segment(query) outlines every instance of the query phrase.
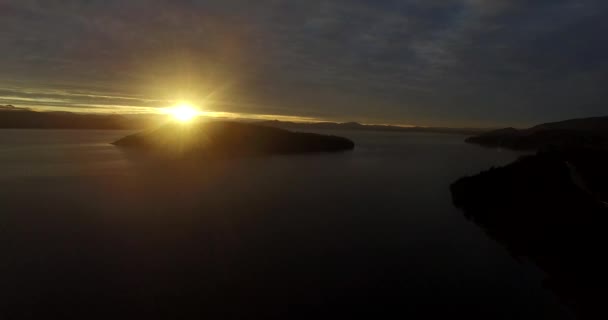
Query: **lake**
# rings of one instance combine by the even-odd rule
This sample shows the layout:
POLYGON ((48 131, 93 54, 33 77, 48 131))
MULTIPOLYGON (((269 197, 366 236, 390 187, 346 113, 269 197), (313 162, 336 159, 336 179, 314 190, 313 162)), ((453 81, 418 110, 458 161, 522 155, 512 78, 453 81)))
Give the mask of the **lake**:
POLYGON ((351 138, 358 145, 353 152, 203 161, 161 161, 144 154, 122 150, 108 144, 130 132, 111 131, 43 130, 0 130, 0 319, 37 318, 187 318, 193 314, 215 318, 333 318, 358 316, 425 319, 439 317, 502 319, 570 319, 569 313, 542 284, 544 275, 527 261, 517 261, 452 205, 449 185, 458 178, 512 162, 519 154, 465 144, 462 135, 339 131, 330 133, 351 138))

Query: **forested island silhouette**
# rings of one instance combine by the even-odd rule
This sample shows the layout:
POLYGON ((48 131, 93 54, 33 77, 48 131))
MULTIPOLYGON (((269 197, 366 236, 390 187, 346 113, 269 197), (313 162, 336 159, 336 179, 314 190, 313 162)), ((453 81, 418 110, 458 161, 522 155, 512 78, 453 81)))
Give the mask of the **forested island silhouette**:
POLYGON ((354 142, 346 138, 336 136, 311 133, 293 132, 287 130, 253 124, 224 121, 214 121, 212 122, 199 122, 186 124, 178 123, 169 123, 154 129, 127 136, 112 143, 120 147, 148 150, 166 155, 193 156, 232 156, 305 153, 322 152, 335 152, 355 149, 354 142))

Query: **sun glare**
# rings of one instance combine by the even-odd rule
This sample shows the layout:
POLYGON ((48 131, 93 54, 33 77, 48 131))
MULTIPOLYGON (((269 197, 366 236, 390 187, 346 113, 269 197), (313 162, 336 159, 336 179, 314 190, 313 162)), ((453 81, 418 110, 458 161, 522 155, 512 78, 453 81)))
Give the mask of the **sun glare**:
POLYGON ((169 114, 176 120, 182 122, 187 122, 191 121, 196 117, 200 115, 200 111, 188 103, 181 103, 169 109, 169 114))

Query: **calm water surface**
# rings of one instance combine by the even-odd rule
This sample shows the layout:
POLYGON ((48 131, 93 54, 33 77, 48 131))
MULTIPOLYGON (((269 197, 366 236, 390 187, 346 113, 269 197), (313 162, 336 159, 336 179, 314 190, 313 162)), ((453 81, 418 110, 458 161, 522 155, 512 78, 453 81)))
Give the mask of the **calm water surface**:
POLYGON ((517 153, 486 149, 463 143, 463 135, 362 132, 333 132, 353 139, 358 144, 355 152, 210 161, 158 161, 144 154, 122 150, 108 144, 129 132, 119 131, 30 130, 1 130, 0 143, 0 318, 15 319, 49 316, 100 318, 186 318, 193 314, 216 318, 294 317, 315 318, 361 315, 384 318, 483 317, 490 319, 568 319, 567 313, 542 285, 543 274, 524 261, 518 262, 452 206, 449 186, 455 179, 515 160, 517 153))

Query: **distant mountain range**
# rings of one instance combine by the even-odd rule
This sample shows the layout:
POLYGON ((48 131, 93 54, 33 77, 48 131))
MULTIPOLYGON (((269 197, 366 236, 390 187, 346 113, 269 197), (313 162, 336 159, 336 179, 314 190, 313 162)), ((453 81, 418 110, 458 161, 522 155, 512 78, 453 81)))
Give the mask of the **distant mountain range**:
POLYGON ((535 150, 549 148, 568 148, 575 147, 608 148, 608 117, 596 117, 592 118, 576 119, 538 125, 527 129, 506 128, 485 133, 467 139, 466 142, 492 147, 501 147, 519 150, 535 150))
POLYGON ((291 130, 350 130, 373 131, 409 132, 423 132, 444 133, 467 134, 479 134, 488 131, 487 129, 471 128, 458 128, 436 127, 420 127, 414 126, 410 127, 389 125, 362 124, 357 122, 338 123, 332 122, 301 123, 297 122, 288 122, 273 120, 271 121, 262 121, 257 123, 257 124, 291 130))
MULTIPOLYGON (((138 115, 134 114, 128 115, 111 114, 107 115, 91 114, 82 114, 66 112, 38 112, 9 105, 0 107, 0 128, 47 129, 141 129, 152 126, 157 126, 166 120, 164 115, 138 115)), ((387 131, 394 132, 422 132, 445 133, 472 135, 487 131, 487 129, 465 128, 425 127, 409 127, 386 125, 368 125, 355 122, 339 123, 332 122, 300 123, 292 122, 243 119, 238 120, 232 119, 234 121, 239 121, 294 131, 327 130, 387 131)), ((227 119, 216 119, 220 121, 227 119)))
POLYGON ((138 115, 124 115, 110 114, 106 115, 96 114, 83 114, 67 112, 38 112, 25 108, 20 108, 10 105, 6 106, 0 106, 0 129, 6 129, 10 128, 17 129, 110 129, 114 130, 119 129, 137 129, 144 128, 158 122, 158 117, 154 117, 138 115))

